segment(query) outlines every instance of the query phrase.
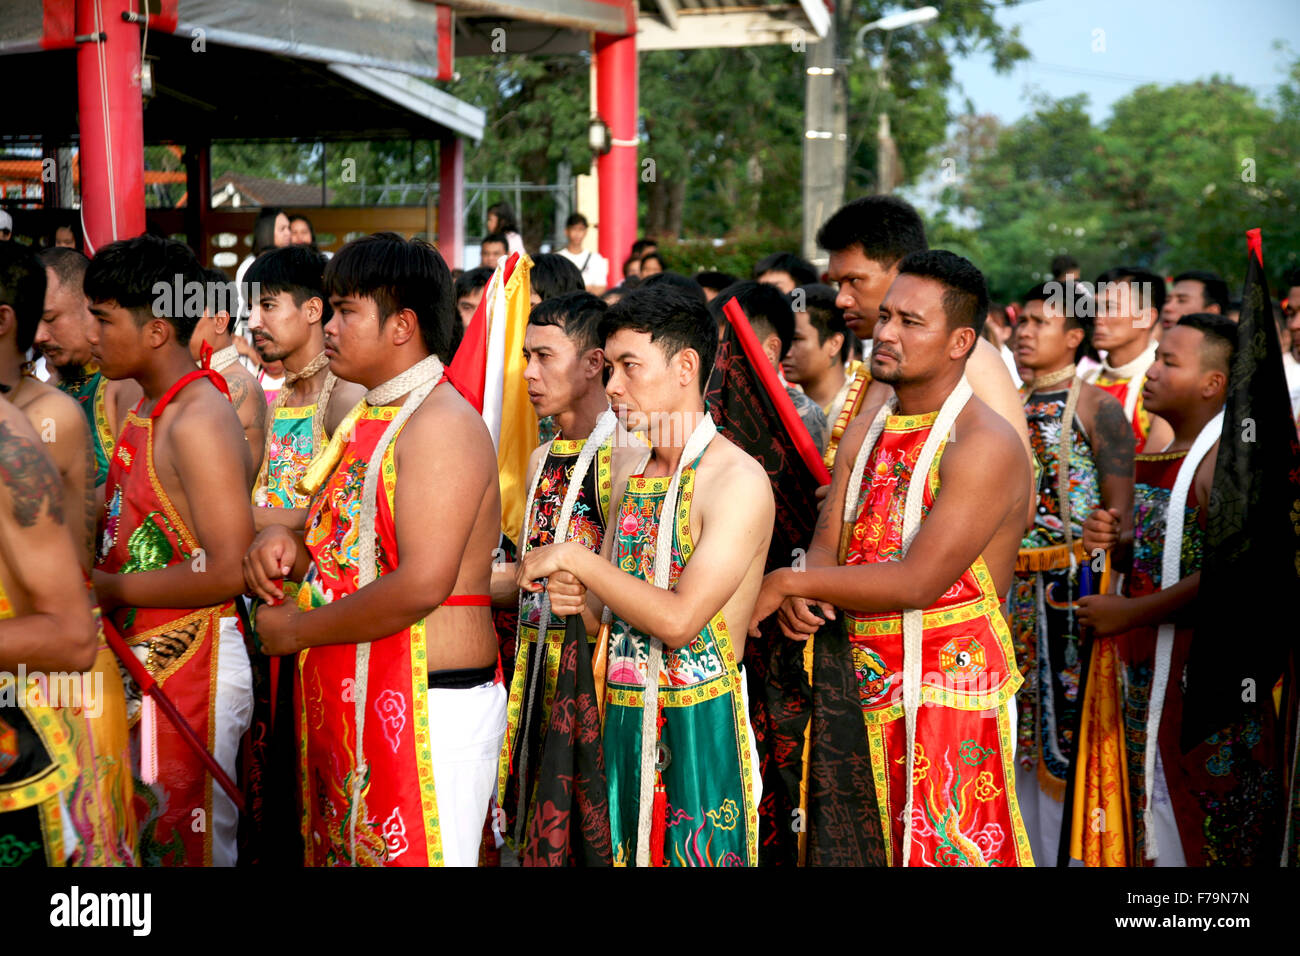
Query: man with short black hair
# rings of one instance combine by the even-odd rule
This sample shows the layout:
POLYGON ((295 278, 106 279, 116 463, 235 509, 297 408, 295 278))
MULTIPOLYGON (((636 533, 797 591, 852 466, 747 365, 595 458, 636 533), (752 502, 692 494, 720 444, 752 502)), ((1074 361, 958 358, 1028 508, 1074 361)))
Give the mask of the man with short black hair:
POLYGON ((105 377, 93 361, 89 337, 94 322, 83 289, 84 276, 90 259, 74 249, 56 247, 42 251, 39 257, 46 270, 46 288, 43 314, 33 342, 45 355, 52 383, 78 402, 89 426, 91 445, 95 460, 94 486, 99 489, 107 478, 109 460, 119 431, 128 411, 142 396, 139 384, 132 379, 114 381, 105 377))
POLYGON ((262 464, 266 431, 267 400, 260 383, 240 362, 233 332, 235 322, 231 311, 242 297, 247 302, 249 294, 246 290, 241 296, 222 270, 209 267, 202 269, 204 292, 204 308, 190 338, 189 347, 194 360, 202 367, 210 367, 225 379, 231 403, 239 416, 248 445, 252 471, 247 478, 250 489, 262 464))
POLYGON ((749 630, 778 609, 781 628, 788 637, 804 641, 837 613, 843 613, 859 684, 887 858, 891 865, 1013 866, 1033 863, 1015 795, 1010 710, 1022 680, 998 597, 1009 589, 1028 507, 1031 472, 1015 430, 973 393, 964 373, 989 301, 983 276, 967 259, 938 249, 905 256, 880 306, 871 361, 873 377, 892 386, 894 395, 870 421, 859 418, 846 433, 804 567, 778 569, 766 575, 749 630))
POLYGON ((846 365, 852 349, 851 336, 844 322, 842 310, 836 305, 836 291, 830 287, 818 284, 801 287, 789 295, 795 318, 794 335, 790 349, 782 360, 782 367, 786 380, 800 387, 806 396, 821 408, 828 422, 837 419, 855 384, 861 381, 857 376, 859 363, 855 363, 846 371, 846 365))
POLYGON ((568 259, 577 267, 581 275, 587 291, 598 296, 606 292, 608 273, 608 260, 595 251, 584 251, 583 246, 589 227, 586 217, 580 213, 573 213, 566 219, 565 232, 567 243, 565 247, 559 250, 558 254, 568 259))
MULTIPOLYGON (((574 291, 546 300, 531 310, 524 340, 525 379, 538 419, 552 418, 557 434, 534 451, 527 466, 525 524, 518 535, 523 553, 561 541, 575 541, 599 554, 616 502, 611 496, 614 475, 629 473, 644 452, 644 446, 630 438, 610 409, 603 382, 604 356, 597 330, 607 308, 603 301, 585 291, 574 291)), ((541 593, 518 589, 516 564, 512 563, 493 568, 493 603, 507 603, 519 608, 513 674, 507 677, 510 690, 510 715, 501 754, 498 783, 498 804, 506 814, 503 835, 509 844, 522 851, 523 836, 529 832, 541 762, 541 748, 549 722, 567 619, 544 609, 541 593), (533 720, 527 701, 540 700, 539 719, 533 720)))
POLYGON ((490 233, 481 242, 481 266, 493 270, 497 267, 498 262, 508 254, 508 240, 506 236, 500 233, 490 233))
POLYGON ((1098 276, 1095 288, 1095 326, 1092 344, 1105 354, 1103 364, 1085 374, 1085 380, 1110 392, 1120 400, 1137 438, 1136 452, 1141 453, 1149 442, 1156 448, 1162 447, 1173 437, 1167 423, 1147 412, 1142 400, 1143 385, 1147 370, 1155 360, 1157 345, 1155 331, 1166 297, 1164 278, 1150 271, 1137 267, 1115 267, 1098 276))
POLYGON ((775 285, 784 293, 789 294, 798 286, 814 284, 818 281, 818 276, 811 263, 792 253, 786 252, 778 252, 765 257, 755 264, 751 277, 759 282, 775 285))
POLYGON ((332 315, 323 332, 332 372, 367 389, 298 485, 312 499, 302 538, 280 524, 264 527, 244 558, 246 585, 267 604, 259 608, 254 624, 266 654, 299 654, 298 726, 307 865, 476 866, 506 720, 506 695, 495 679, 497 649, 488 595, 493 551, 501 533, 496 451, 482 417, 445 378, 442 362, 450 353, 455 317, 451 274, 438 252, 423 241, 382 233, 352 241, 330 260, 323 277, 332 315), (351 687, 345 696, 325 688, 351 687))
POLYGON ((599 556, 574 541, 530 550, 520 562, 518 580, 524 590, 540 591, 546 578, 554 613, 582 613, 590 634, 600 626, 603 608, 611 613, 603 735, 608 781, 613 858, 616 864, 682 866, 757 865, 757 804, 761 794, 740 664, 744 653, 744 632, 762 576, 775 511, 769 478, 755 460, 719 434, 703 402, 717 347, 716 323, 703 304, 672 289, 636 289, 605 314, 600 326, 608 378, 606 393, 627 430, 646 436, 652 450, 640 457, 641 467, 615 478, 611 528, 599 556), (556 578, 567 571, 581 586, 556 578))
POLYGON ((492 276, 493 270, 484 266, 465 271, 455 280, 455 298, 458 317, 464 328, 468 327, 479 305, 486 287, 492 276))
MULTIPOLYGON (((868 348, 882 301, 897 273, 898 262, 906 255, 928 249, 923 222, 914 207, 894 196, 869 196, 852 201, 836 212, 819 230, 816 242, 830 253, 827 273, 830 284, 838 289, 837 303, 844 311, 845 324, 868 348)), ((1000 414, 1020 435, 1027 461, 1033 460, 1020 399, 997 350, 988 341, 978 341, 967 363, 966 374, 977 396, 1000 414)), ((866 365, 860 373, 865 383, 856 402, 846 402, 837 421, 832 421, 828 455, 833 462, 839 442, 849 423, 866 408, 877 408, 891 395, 888 385, 871 382, 872 373, 866 365)))
POLYGON ((1198 313, 1228 314, 1229 305, 1229 291, 1226 281, 1215 273, 1204 270, 1187 270, 1175 276, 1172 290, 1161 309, 1160 317, 1164 329, 1172 328, 1183 315, 1198 313))
POLYGON ((702 271, 693 276, 694 280, 704 291, 706 303, 711 301, 720 291, 740 280, 728 273, 717 271, 702 271))
MULTIPOLYGON (((727 322, 723 307, 734 297, 745 314, 773 370, 779 370, 794 340, 795 317, 788 298, 774 285, 745 279, 722 291, 708 306, 718 325, 720 341, 727 322)), ((802 422, 820 453, 825 455, 829 432, 826 415, 820 406, 800 389, 787 385, 786 390, 802 422)))
MULTIPOLYGON (((1132 509, 1134 437, 1118 398, 1078 377, 1076 361, 1088 351, 1094 311, 1087 290, 1069 281, 1044 283, 1024 292, 1022 314, 1015 333, 1016 358, 1029 380, 1024 388, 1025 411, 1036 460, 1035 521, 1020 543, 1013 586, 1007 604, 1018 664, 1025 681, 1017 697, 1018 795, 1035 859, 1039 865, 1055 865, 1066 808, 1063 804, 1084 702, 1077 693, 1089 665, 1073 601, 1081 592, 1080 566, 1092 559, 1083 549, 1082 523, 1098 506, 1126 514, 1132 509)), ((1089 735, 1089 754, 1118 753, 1120 742, 1093 725, 1089 735)))
POLYGON ((555 253, 539 254, 534 260, 529 274, 530 286, 530 304, 534 306, 545 300, 571 292, 584 291, 582 275, 570 259, 555 253))
MULTIPOLYGON (((154 287, 203 282, 202 269, 185 244, 147 235, 102 246, 85 272, 85 290, 96 323, 90 338, 91 350, 105 377, 137 379, 145 395, 124 423, 110 461, 94 578, 106 625, 117 628, 230 778, 235 778, 237 748, 252 715, 251 669, 233 602, 245 591, 240 561, 254 534, 248 499, 250 466, 247 439, 218 372, 196 368, 188 343, 198 320, 175 295, 158 296, 154 287)), ((230 866, 236 862, 237 808, 177 732, 164 730, 137 683, 126 681, 136 787, 136 811, 142 826, 138 860, 145 865, 230 866)))

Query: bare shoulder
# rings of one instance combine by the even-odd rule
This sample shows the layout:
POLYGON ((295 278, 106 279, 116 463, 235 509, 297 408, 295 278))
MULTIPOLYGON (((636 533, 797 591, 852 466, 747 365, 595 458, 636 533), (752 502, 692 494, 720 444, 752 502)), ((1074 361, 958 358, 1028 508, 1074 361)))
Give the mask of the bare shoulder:
POLYGON ((363 399, 367 390, 359 384, 336 378, 330 395, 328 414, 332 416, 337 415, 340 420, 363 399))
POLYGON ((454 450, 458 455, 481 454, 492 449, 491 435, 479 413, 461 395, 451 383, 447 382, 437 387, 411 416, 403 429, 401 446, 417 445, 430 450, 454 450))
POLYGON ((34 524, 43 510, 58 523, 63 524, 63 507, 62 484, 52 461, 46 453, 36 432, 23 412, 8 401, 0 400, 0 500, 12 505, 12 515, 21 527, 28 527, 34 524))
POLYGON ((773 498, 769 476, 757 460, 719 433, 710 444, 700 463, 699 470, 698 494, 712 501, 727 499, 746 499, 751 503, 757 500, 771 503, 773 498))
POLYGON ((32 390, 32 397, 23 409, 34 426, 39 427, 38 423, 46 419, 52 421, 60 432, 66 428, 79 434, 84 434, 88 429, 86 419, 78 402, 69 395, 57 388, 33 378, 28 385, 32 390))
POLYGON ((196 382, 193 386, 185 388, 175 397, 164 411, 163 424, 173 433, 179 432, 192 442, 224 440, 231 435, 237 435, 240 443, 244 441, 242 427, 236 409, 230 400, 209 382, 196 382), (201 429, 212 429, 211 433, 205 433, 201 429), (182 423, 183 427, 178 430, 175 426, 182 423))
POLYGON ((1008 421, 977 395, 972 396, 954 423, 947 448, 941 461, 945 463, 950 461, 972 463, 981 462, 980 468, 994 473, 1017 462, 1026 463, 1020 437, 1008 421))

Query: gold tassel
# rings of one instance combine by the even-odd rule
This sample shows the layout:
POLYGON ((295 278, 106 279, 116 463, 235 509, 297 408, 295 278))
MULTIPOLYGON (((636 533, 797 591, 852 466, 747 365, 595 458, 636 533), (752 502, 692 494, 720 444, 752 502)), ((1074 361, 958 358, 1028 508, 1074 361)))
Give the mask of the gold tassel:
POLYGON ((356 424, 369 406, 366 400, 362 399, 348 414, 335 431, 327 445, 312 461, 297 484, 296 489, 300 494, 314 495, 330 476, 341 459, 345 445, 354 435, 356 424))

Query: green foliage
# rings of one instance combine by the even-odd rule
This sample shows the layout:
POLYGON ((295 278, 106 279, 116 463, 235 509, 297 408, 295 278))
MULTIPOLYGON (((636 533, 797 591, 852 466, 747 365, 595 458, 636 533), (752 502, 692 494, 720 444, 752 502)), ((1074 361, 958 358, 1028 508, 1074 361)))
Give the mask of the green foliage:
POLYGON ((749 232, 733 233, 720 243, 707 238, 660 242, 658 252, 670 270, 689 276, 701 271, 722 271, 743 279, 749 278, 754 264, 766 255, 783 249, 797 253, 801 237, 798 231, 753 233, 749 232))
POLYGON ((1300 223, 1296 215, 1300 186, 1300 165, 1294 145, 1300 132, 1300 65, 1298 61, 1273 102, 1261 102, 1253 91, 1222 78, 1163 87, 1144 85, 1116 103, 1106 123, 1094 126, 1086 111, 1087 95, 1038 102, 1036 111, 1007 129, 985 119, 967 118, 944 152, 966 175, 961 183, 944 190, 945 214, 932 230, 932 242, 962 247, 985 270, 994 297, 1014 297, 1047 269, 1052 256, 1066 251, 1080 261, 1085 278, 1117 264, 1140 264, 1167 275, 1195 267, 1218 271, 1236 289, 1244 277, 1246 228, 1262 227, 1269 273, 1295 266, 1300 248, 1300 223), (974 217, 977 229, 960 224, 974 217))

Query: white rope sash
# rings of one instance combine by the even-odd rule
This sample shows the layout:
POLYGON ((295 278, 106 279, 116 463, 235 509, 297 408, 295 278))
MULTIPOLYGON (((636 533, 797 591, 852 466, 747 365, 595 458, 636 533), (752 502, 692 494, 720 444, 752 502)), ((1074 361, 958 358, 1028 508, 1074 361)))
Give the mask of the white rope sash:
MULTIPOLYGON (((383 457, 402 427, 434 389, 443 375, 443 365, 436 355, 430 355, 390 380, 367 392, 364 401, 372 407, 390 404, 405 395, 409 396, 377 443, 368 461, 363 482, 361 511, 359 521, 359 544, 358 591, 376 579, 377 531, 378 508, 376 499, 383 457)), ((369 770, 364 758, 364 733, 371 643, 363 642, 356 645, 354 700, 354 717, 356 728, 355 765, 352 784, 352 798, 349 810, 349 828, 352 865, 357 865, 356 827, 364 782, 369 770)))
MULTIPOLYGON (((905 609, 902 613, 904 645, 903 672, 903 698, 906 735, 906 782, 907 794, 904 809, 904 834, 901 850, 902 866, 907 867, 912 838, 913 780, 916 739, 916 728, 921 692, 921 665, 924 609, 905 609)), ((945 400, 923 445, 909 481, 905 503, 902 533, 902 553, 904 557, 920 527, 924 490, 928 482, 928 474, 941 443, 947 438, 956 419, 973 394, 965 374, 945 400)), ((897 408, 897 395, 890 398, 876 415, 855 460, 846 491, 844 522, 854 522, 862 482, 869 459, 890 415, 897 408)))
MULTIPOLYGON (((1198 434, 1180 468, 1171 491, 1167 507, 1161 571, 1161 590, 1171 587, 1181 579, 1181 557, 1186 505, 1196 472, 1209 450, 1220 439, 1225 412, 1220 411, 1198 434)), ((1170 673, 1175 627, 1173 622, 1165 622, 1158 627, 1146 728, 1144 775, 1145 801, 1143 816, 1146 834, 1145 855, 1147 859, 1155 859, 1159 851, 1154 825, 1153 805, 1157 740, 1170 673)))
MULTIPOLYGON (((663 646, 659 639, 650 634, 647 668, 644 687, 640 762, 637 848, 636 865, 640 867, 650 866, 650 837, 653 824, 654 777, 657 754, 657 728, 659 679, 662 662, 663 646)), ((702 454, 718 431, 712 418, 706 411, 701 417, 686 443, 673 475, 661 509, 657 530, 653 585, 668 590, 671 567, 673 530, 683 469, 702 454)), ((642 474, 654 451, 648 450, 634 474, 642 474)), ((608 624, 612 619, 612 611, 606 605, 602 614, 602 624, 608 624)), ((612 550, 611 557, 616 561, 616 553, 612 550)))

